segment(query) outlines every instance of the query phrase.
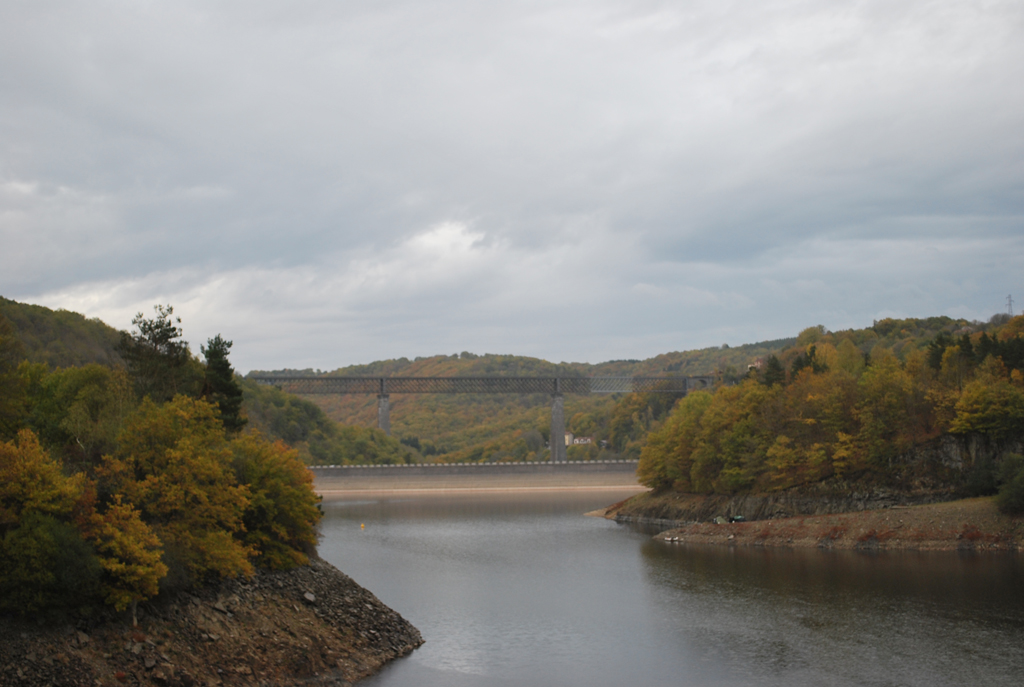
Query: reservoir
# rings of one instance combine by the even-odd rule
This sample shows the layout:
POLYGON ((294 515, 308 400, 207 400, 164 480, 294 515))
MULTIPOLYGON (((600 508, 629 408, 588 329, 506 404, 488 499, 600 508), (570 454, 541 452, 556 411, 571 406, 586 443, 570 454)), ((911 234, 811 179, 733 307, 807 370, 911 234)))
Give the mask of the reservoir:
POLYGON ((360 685, 442 687, 685 685, 1020 685, 1024 675, 1024 559, 1021 555, 893 552, 873 553, 689 546, 652 541, 651 532, 582 514, 625 498, 636 490, 593 489, 568 491, 456 492, 336 495, 325 498, 320 554, 415 624, 427 643, 360 685))

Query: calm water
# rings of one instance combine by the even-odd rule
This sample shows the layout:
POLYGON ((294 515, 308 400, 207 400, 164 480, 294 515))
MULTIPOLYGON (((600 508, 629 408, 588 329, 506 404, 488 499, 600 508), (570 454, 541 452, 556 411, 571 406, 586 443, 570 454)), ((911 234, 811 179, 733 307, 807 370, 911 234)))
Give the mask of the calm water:
POLYGON ((360 686, 447 686, 808 685, 1024 685, 1024 557, 1008 555, 902 554, 735 549, 673 545, 652 541, 647 533, 581 514, 625 497, 612 492, 394 497, 326 502, 321 554, 415 624, 427 643, 360 686))

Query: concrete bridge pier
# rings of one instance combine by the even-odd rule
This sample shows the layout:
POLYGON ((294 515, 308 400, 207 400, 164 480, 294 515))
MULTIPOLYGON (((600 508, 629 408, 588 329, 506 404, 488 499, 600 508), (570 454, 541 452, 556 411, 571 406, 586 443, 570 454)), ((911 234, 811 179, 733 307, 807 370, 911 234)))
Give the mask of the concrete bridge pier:
POLYGON ((562 393, 556 393, 552 395, 552 410, 549 442, 550 446, 550 462, 564 462, 567 460, 565 440, 564 399, 562 393))
POLYGON ((386 435, 390 435, 389 401, 389 394, 378 394, 378 428, 382 430, 386 435))

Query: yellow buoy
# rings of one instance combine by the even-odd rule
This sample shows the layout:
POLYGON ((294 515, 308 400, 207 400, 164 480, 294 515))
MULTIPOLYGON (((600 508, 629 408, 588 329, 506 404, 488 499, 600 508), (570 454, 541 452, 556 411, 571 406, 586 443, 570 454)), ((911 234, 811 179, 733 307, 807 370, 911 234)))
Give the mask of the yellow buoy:
POLYGON ((365 529, 365 524, 361 524, 361 529, 365 529))

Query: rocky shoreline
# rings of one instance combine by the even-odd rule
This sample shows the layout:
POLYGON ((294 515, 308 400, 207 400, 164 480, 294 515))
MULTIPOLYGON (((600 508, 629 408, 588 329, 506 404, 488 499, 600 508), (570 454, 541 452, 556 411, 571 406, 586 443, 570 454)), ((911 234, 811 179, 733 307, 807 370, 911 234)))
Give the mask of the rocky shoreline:
POLYGON ((133 627, 128 614, 111 614, 74 622, 39 618, 22 619, 0 618, 0 685, 58 685, 62 686, 153 685, 160 687, 298 685, 348 685, 379 670, 386 662, 409 653, 424 642, 418 630, 369 592, 325 561, 315 558, 309 565, 283 572, 260 571, 250 579, 226 580, 218 584, 139 605, 139 626, 133 627))
MULTIPOLYGON (((655 517, 663 513, 714 512, 722 506, 716 497, 677 494, 665 496, 643 495, 614 505, 596 514, 616 521, 650 524, 665 529, 654 537, 665 542, 743 546, 874 550, 1021 551, 1024 547, 1024 517, 1012 517, 999 513, 991 497, 918 503, 895 503, 872 509, 768 518, 743 522, 729 522, 723 515, 709 516, 705 521, 679 520, 655 517)), ((824 510, 830 505, 824 501, 818 506, 824 510)))

